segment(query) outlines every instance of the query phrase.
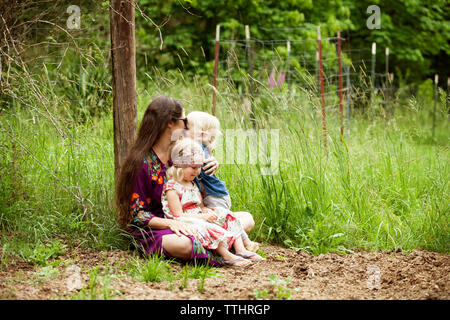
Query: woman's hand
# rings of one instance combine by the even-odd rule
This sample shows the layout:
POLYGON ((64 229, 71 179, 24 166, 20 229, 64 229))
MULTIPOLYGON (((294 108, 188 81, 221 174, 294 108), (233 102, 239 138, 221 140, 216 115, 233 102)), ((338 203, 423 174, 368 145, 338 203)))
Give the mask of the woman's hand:
POLYGON ((207 207, 202 207, 202 211, 204 214, 208 214, 212 213, 215 214, 215 212, 211 209, 207 207))
POLYGON ((215 211, 210 210, 210 212, 206 213, 205 211, 203 214, 199 214, 198 217, 199 218, 204 220, 208 222, 214 222, 219 217, 213 212, 215 211))
POLYGON ((219 165, 218 161, 211 155, 208 159, 204 160, 206 164, 202 167, 206 174, 211 175, 215 174, 218 169, 219 165))
POLYGON ((183 235, 190 236, 190 235, 195 237, 196 239, 197 237, 197 229, 191 225, 183 222, 181 221, 173 220, 169 220, 169 227, 174 233, 180 237, 183 235))
POLYGON ((205 220, 209 222, 212 222, 218 219, 218 217, 214 210, 211 209, 207 207, 203 207, 202 209, 203 215, 205 220))

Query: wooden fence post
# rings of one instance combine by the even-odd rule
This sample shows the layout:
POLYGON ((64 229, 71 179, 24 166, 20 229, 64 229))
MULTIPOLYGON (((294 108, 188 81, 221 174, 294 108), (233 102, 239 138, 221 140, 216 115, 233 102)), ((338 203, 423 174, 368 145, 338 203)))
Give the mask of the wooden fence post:
POLYGON ((114 150, 115 172, 115 180, 117 184, 120 169, 126 157, 129 148, 134 141, 136 135, 137 123, 136 77, 135 42, 135 9, 134 0, 123 1, 117 0, 110 0, 110 26, 112 69, 113 105, 114 133, 114 150))
POLYGON ((346 108, 347 128, 347 132, 349 132, 350 125, 351 111, 351 91, 350 72, 350 67, 348 66, 345 67, 346 77, 346 108))
POLYGON ((372 45, 372 64, 371 75, 371 79, 372 91, 374 91, 375 87, 375 73, 376 55, 376 42, 373 42, 372 45))
POLYGON ((245 25, 246 44, 247 53, 248 61, 248 70, 249 75, 253 77, 253 65, 251 48, 250 39, 250 34, 249 25, 245 25))
POLYGON ((450 81, 450 77, 448 77, 447 80, 447 87, 446 102, 446 110, 449 110, 449 93, 450 81))
POLYGON ((286 76, 287 82, 289 85, 290 81, 290 58, 291 44, 289 40, 288 39, 286 46, 287 44, 287 65, 286 76))
MULTIPOLYGON (((213 83, 214 89, 217 89, 217 79, 218 69, 219 51, 220 31, 220 25, 216 25, 216 33, 215 52, 215 59, 214 72, 214 76, 213 83)), ((217 91, 213 90, 212 110, 212 115, 215 115, 216 105, 216 92, 217 91)))
POLYGON ((320 94, 320 82, 319 65, 319 52, 317 49, 316 53, 315 68, 315 75, 317 86, 317 93, 320 94))
POLYGON ((252 123, 254 128, 256 128, 256 117, 253 109, 253 105, 251 101, 250 97, 253 93, 253 80, 249 78, 254 76, 253 75, 253 71, 252 50, 250 42, 250 32, 249 25, 245 25, 246 47, 247 51, 248 63, 248 85, 249 87, 247 91, 247 102, 250 106, 251 118, 252 123))
POLYGON ((438 74, 435 74, 434 87, 434 109, 433 114, 432 133, 432 137, 434 140, 435 132, 436 112, 436 111, 438 96, 438 74))
POLYGON ((325 105, 324 90, 323 71, 322 56, 321 35, 320 26, 318 26, 318 43, 319 63, 319 67, 320 85, 321 99, 322 115, 323 129, 324 143, 325 149, 327 146, 327 129, 326 124, 325 105))
POLYGON ((341 55, 341 45, 340 30, 338 30, 337 35, 337 43, 338 63, 338 68, 339 74, 338 78, 339 86, 339 101, 340 121, 341 127, 340 129, 342 137, 344 134, 344 124, 343 107, 343 103, 342 82, 342 76, 341 55))
POLYGON ((385 51, 386 61, 386 77, 390 76, 389 75, 389 47, 386 47, 385 51))

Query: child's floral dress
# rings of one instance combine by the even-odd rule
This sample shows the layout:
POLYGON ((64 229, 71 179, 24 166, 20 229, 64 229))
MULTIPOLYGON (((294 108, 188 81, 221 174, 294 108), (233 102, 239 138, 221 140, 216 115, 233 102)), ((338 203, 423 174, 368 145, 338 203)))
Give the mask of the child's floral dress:
POLYGON ((194 217, 199 214, 203 214, 201 207, 202 199, 201 194, 197 186, 194 184, 190 187, 185 186, 173 180, 168 180, 163 189, 161 201, 164 213, 167 218, 174 219, 193 224, 197 228, 198 234, 198 239, 204 248, 213 250, 217 248, 220 242, 224 241, 227 245, 228 249, 230 249, 236 238, 242 236, 243 228, 239 221, 232 212, 222 208, 216 208, 212 209, 218 217, 214 222, 209 222, 203 219, 194 217), (183 213, 191 215, 188 217, 182 217, 175 215, 169 208, 166 193, 169 190, 175 190, 180 199, 183 213))

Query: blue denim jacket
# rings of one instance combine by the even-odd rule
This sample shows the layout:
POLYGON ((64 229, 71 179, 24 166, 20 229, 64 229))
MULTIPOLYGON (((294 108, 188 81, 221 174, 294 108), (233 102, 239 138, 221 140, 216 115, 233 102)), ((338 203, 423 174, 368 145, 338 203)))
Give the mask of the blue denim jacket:
MULTIPOLYGON (((196 183, 203 196, 208 195, 222 196, 226 196, 229 194, 225 186, 224 182, 218 179, 216 175, 210 175, 206 174, 202 167, 199 176, 195 180, 196 183)), ((202 144, 202 148, 204 152, 205 158, 206 159, 210 157, 208 150, 206 146, 202 144)))

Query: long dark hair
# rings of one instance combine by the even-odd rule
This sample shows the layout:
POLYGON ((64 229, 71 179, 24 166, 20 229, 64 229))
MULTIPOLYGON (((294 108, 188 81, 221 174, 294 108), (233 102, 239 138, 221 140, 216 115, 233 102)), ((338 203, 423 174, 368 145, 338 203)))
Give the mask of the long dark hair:
POLYGON ((129 150, 126 158, 121 168, 116 188, 115 200, 118 211, 118 221, 124 230, 129 230, 128 225, 131 219, 130 207, 132 190, 140 168, 144 159, 149 153, 153 146, 165 130, 170 121, 175 122, 182 117, 183 107, 182 102, 170 97, 162 96, 153 100, 149 105, 146 110, 139 128, 137 136, 135 141, 129 150))

